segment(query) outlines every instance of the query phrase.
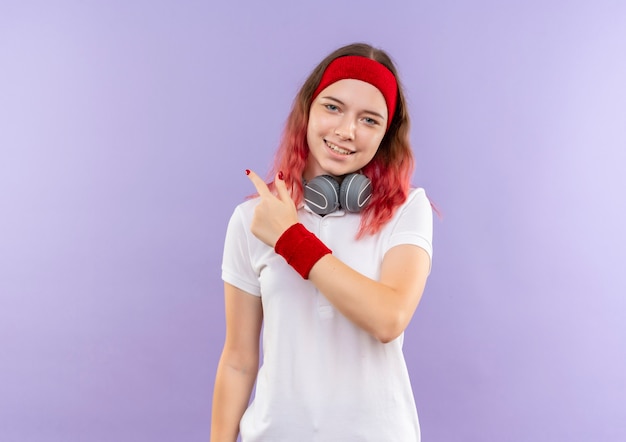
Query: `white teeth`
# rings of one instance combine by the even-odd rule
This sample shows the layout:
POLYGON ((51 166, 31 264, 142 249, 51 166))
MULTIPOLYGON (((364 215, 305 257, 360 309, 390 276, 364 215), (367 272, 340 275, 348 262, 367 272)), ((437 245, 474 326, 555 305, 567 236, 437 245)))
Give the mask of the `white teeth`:
POLYGON ((326 142, 327 146, 332 150, 337 153, 344 155, 348 155, 352 153, 353 152, 347 151, 349 150, 342 149, 335 145, 329 142, 326 142))

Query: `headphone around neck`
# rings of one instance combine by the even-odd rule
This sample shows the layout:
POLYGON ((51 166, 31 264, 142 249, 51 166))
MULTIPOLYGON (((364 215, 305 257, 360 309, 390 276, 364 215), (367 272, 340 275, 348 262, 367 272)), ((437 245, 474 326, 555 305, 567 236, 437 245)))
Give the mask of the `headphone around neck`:
POLYGON ((372 194, 372 190, 371 181, 364 175, 357 173, 353 173, 344 177, 340 185, 335 178, 329 175, 324 175, 318 176, 307 182, 304 182, 304 199, 307 206, 315 213, 322 216, 333 212, 342 207, 346 212, 359 213, 368 203, 372 194))

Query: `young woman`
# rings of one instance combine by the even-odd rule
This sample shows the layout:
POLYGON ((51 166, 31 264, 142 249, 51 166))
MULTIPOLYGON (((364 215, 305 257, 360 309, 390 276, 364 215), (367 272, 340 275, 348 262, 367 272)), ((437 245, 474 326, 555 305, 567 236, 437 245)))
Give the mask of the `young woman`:
POLYGON ((420 300, 429 274, 432 250, 432 209, 423 189, 409 187, 414 162, 409 143, 409 121, 405 99, 394 65, 384 52, 365 44, 353 44, 334 51, 316 67, 297 94, 275 162, 274 181, 268 186, 256 173, 246 170, 259 195, 239 205, 231 217, 226 236, 222 273, 225 283, 226 337, 214 387, 211 442, 235 441, 240 432, 243 441, 337 441, 414 442, 420 440, 419 422, 402 349, 403 334, 420 300), (263 362, 259 368, 259 342, 263 323, 263 362), (256 380, 255 400, 248 403, 256 380))

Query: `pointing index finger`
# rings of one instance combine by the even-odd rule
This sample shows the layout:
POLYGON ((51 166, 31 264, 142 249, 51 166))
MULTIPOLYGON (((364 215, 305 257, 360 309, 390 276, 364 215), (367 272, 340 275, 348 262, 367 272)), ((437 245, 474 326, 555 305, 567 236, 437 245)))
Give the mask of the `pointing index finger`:
POLYGON ((267 185, 254 171, 246 170, 248 177, 251 181, 255 187, 259 195, 261 196, 272 195, 267 185))

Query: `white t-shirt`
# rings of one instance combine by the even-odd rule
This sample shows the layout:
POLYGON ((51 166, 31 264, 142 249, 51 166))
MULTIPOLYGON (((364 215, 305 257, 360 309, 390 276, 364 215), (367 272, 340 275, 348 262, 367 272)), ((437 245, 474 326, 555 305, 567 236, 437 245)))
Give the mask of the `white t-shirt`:
MULTIPOLYGON (((402 351, 403 335, 386 344, 381 343, 338 312, 310 281, 305 280, 268 246, 256 238, 249 230, 257 198, 238 205, 230 219, 226 236, 222 269, 223 280, 252 295, 261 297, 264 312, 263 361, 258 373, 255 396, 239 424, 243 442, 258 442, 332 441, 413 442, 420 441, 419 423, 407 369, 402 351)), ((298 210, 299 221, 329 247, 337 258, 357 271, 375 280, 379 279, 381 263, 386 252, 396 245, 411 244, 421 247, 432 257, 432 210, 424 189, 412 189, 407 200, 378 234, 355 239, 360 223, 360 215, 338 211, 322 217, 303 207, 298 210)))

